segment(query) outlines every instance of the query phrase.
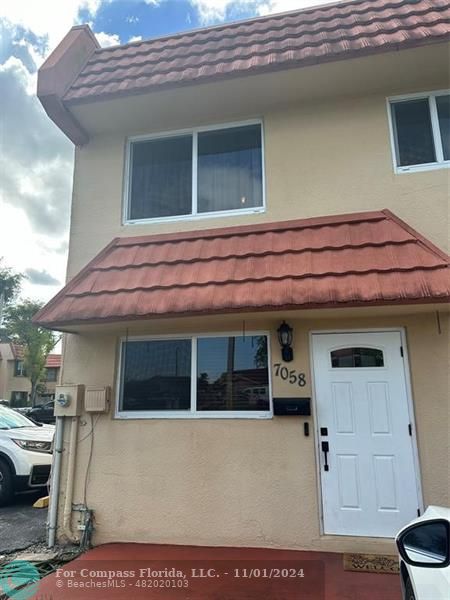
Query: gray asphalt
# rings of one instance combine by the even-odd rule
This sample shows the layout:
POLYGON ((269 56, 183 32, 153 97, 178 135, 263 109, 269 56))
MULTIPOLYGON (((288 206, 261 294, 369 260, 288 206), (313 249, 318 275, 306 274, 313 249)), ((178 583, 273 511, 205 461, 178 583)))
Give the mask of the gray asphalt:
POLYGON ((46 537, 46 527, 47 509, 36 509, 32 507, 33 503, 45 493, 41 492, 39 493, 17 495, 12 504, 6 507, 0 507, 0 555, 9 553, 27 548, 33 544, 45 541, 46 537))

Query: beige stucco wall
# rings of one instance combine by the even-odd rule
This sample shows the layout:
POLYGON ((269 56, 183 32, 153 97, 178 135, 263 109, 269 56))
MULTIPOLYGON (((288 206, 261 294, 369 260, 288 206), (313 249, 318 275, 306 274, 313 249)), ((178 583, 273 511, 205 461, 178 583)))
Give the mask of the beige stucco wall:
POLYGON ((97 103, 82 109, 109 124, 111 130, 119 111, 128 117, 128 129, 118 128, 113 133, 97 133, 86 146, 76 149, 76 154, 68 276, 71 277, 114 237, 209 228, 388 208, 442 248, 448 248, 449 169, 399 174, 394 174, 386 101, 388 96, 449 88, 448 45, 439 45, 404 53, 369 57, 361 61, 323 65, 313 78, 309 69, 280 73, 280 82, 271 76, 199 87, 196 93, 190 88, 169 93, 153 108, 151 95, 132 98, 119 104, 97 103), (141 225, 121 226, 126 136, 246 119, 263 118, 267 209, 263 214, 208 218, 141 225), (335 94, 317 77, 324 69, 336 89, 339 85, 337 72, 348 87, 335 94), (285 101, 267 103, 261 89, 286 91, 285 101), (309 85, 316 90, 314 98, 305 97, 304 89, 309 85), (204 108, 199 115, 195 110, 195 97, 204 108), (177 98, 190 93, 181 109, 177 98), (240 96, 240 86, 253 85, 240 96), (222 98, 225 94, 228 99, 228 112, 222 98), (383 86, 383 73, 390 73, 383 86), (133 111, 132 102, 141 102, 133 111), (397 63, 404 54, 409 58, 397 63), (230 88, 234 90, 234 96, 228 96, 230 88), (149 109, 144 112, 145 101, 149 109), (287 87, 293 82, 296 88, 287 87))
POLYGON ((15 360, 9 343, 2 343, 0 346, 0 399, 11 401, 11 395, 13 391, 24 392, 30 392, 31 388, 31 384, 28 378, 20 376, 18 377, 14 376, 15 368, 15 360))
MULTIPOLYGON (((28 377, 22 376, 15 376, 15 360, 9 343, 2 343, 0 347, 0 399, 11 401, 11 396, 14 391, 31 393, 31 383, 28 377)), ((56 382, 46 382, 42 382, 45 386, 45 393, 52 394, 55 392, 56 382)), ((59 377, 59 372, 57 378, 59 377)))
MULTIPOLYGON (((275 417, 269 420, 219 419, 185 420, 115 420, 112 410, 98 417, 91 441, 89 419, 83 414, 76 468, 74 502, 83 503, 88 455, 93 440, 93 454, 87 485, 87 505, 95 511, 96 530, 93 542, 128 541, 160 543, 307 548, 336 551, 393 551, 392 541, 321 536, 319 500, 315 456, 314 416, 306 419, 311 423, 311 437, 303 435, 303 418, 275 417)), ((263 316, 253 315, 178 320, 130 325, 129 333, 240 331, 245 317, 246 330, 270 330, 272 334, 272 364, 280 359, 275 330, 282 317, 288 316, 295 333, 295 359, 291 366, 306 373, 308 385, 295 394, 311 396, 311 379, 309 353, 309 331, 315 330, 393 327, 406 327, 425 503, 449 505, 448 340, 448 317, 441 315, 442 331, 439 335, 435 313, 358 318, 348 317, 341 310, 334 319, 305 318, 305 313, 263 316)), ((100 328, 96 333, 68 335, 62 381, 114 386, 116 379, 116 358, 118 339, 126 330, 103 333, 100 328)), ((293 388, 273 375, 273 395, 293 396, 293 388)), ((64 464, 60 504, 62 513, 66 472, 64 464)), ((70 420, 65 433, 67 447, 70 420)))
MULTIPOLYGON (((142 97, 73 109, 84 124, 98 130, 85 147, 76 150, 68 277, 72 277, 114 237, 200 229, 388 208, 442 248, 448 248, 449 169, 394 175, 385 97, 449 87, 447 46, 441 45, 357 61, 246 79, 245 84, 233 81, 142 97), (131 226, 122 226, 123 181, 126 136, 254 117, 263 118, 267 209, 265 213, 131 226)), ((303 436, 303 419, 278 417, 270 420, 114 420, 111 412, 96 419, 93 435, 89 435, 91 422, 85 414, 81 418, 73 502, 83 502, 90 443, 94 443, 87 488, 87 505, 95 511, 95 544, 111 541, 282 547, 364 551, 392 551, 392 542, 321 536, 319 500, 315 457, 315 436, 303 436)), ((386 309, 372 310, 296 312, 288 316, 295 330, 295 368, 307 373, 308 386, 301 393, 311 395, 308 335, 311 329, 406 326, 408 339, 425 504, 449 504, 449 474, 448 319, 442 314, 442 334, 438 333, 434 311, 410 308, 404 312, 386 309)), ((78 334, 65 336, 62 382, 115 386, 117 338, 126 333, 125 327, 83 327, 78 334)), ((247 328, 275 330, 284 314, 238 315, 129 324, 128 334, 241 330, 243 318, 247 328)), ((60 516, 64 500, 69 426, 67 422, 60 502, 60 516)), ((292 396, 291 388, 274 377, 273 395, 292 396)), ((279 355, 278 343, 273 342, 273 363, 279 355)))

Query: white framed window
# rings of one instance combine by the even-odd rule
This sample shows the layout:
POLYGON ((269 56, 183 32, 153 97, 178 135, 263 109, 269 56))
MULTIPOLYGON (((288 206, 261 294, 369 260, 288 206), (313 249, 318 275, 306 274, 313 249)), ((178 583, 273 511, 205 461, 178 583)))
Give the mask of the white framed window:
POLYGON ((24 361, 25 360, 17 359, 15 360, 14 371, 14 376, 17 377, 26 377, 27 375, 25 368, 24 361))
POLYGON ((271 418, 273 414, 271 387, 270 360, 270 338, 268 332, 252 332, 244 334, 232 333, 206 334, 183 336, 165 336, 121 338, 116 398, 116 418, 133 419, 158 418, 271 418))
POLYGON ((450 164, 450 90, 442 90, 437 92, 413 94, 388 98, 388 113, 390 128, 394 168, 397 173, 420 171, 439 168, 448 168, 450 164))
POLYGON ((127 141, 125 178, 124 211, 123 219, 125 224, 166 221, 259 212, 265 211, 263 128, 261 119, 244 122, 183 130, 157 135, 132 137, 127 141))

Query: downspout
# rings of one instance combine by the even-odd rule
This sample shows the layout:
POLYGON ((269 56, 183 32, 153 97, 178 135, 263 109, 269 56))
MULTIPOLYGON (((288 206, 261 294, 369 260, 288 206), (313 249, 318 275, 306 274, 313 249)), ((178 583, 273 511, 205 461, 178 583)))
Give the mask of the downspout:
POLYGON ((69 443, 67 463, 67 480, 65 492, 65 499, 63 517, 63 528, 64 532, 71 541, 74 541, 74 535, 71 528, 72 502, 73 498, 74 477, 77 446, 77 442, 79 421, 79 417, 73 417, 71 421, 70 439, 69 443))
POLYGON ((57 521, 58 504, 60 485, 60 481, 63 445, 64 423, 64 417, 56 417, 56 424, 55 440, 54 453, 54 457, 51 476, 50 500, 48 526, 48 547, 53 548, 55 544, 57 521))

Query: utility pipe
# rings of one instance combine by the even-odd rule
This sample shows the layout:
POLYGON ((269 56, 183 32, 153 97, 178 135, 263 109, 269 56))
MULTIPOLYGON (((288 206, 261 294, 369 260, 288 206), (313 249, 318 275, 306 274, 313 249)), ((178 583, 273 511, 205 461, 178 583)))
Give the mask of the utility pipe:
POLYGON ((78 435, 79 417, 73 417, 71 423, 70 437, 67 462, 67 482, 65 492, 65 500, 63 518, 63 528, 65 533, 71 541, 74 541, 74 536, 72 532, 71 525, 72 506, 73 494, 74 480, 75 464, 77 448, 77 439, 78 435))
POLYGON ((63 447, 64 421, 64 417, 56 417, 56 427, 54 443, 54 455, 51 473, 49 514, 48 519, 48 547, 53 548, 55 544, 59 493, 60 483, 61 467, 63 447))

